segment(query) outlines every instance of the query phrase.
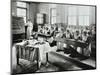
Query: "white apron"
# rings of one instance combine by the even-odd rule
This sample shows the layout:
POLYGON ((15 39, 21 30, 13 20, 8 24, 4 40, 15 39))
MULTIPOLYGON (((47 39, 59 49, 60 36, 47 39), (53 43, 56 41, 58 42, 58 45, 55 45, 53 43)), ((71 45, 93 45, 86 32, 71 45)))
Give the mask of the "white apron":
POLYGON ((32 34, 33 24, 30 22, 28 22, 27 25, 28 26, 27 29, 27 39, 29 39, 29 36, 30 38, 32 34))

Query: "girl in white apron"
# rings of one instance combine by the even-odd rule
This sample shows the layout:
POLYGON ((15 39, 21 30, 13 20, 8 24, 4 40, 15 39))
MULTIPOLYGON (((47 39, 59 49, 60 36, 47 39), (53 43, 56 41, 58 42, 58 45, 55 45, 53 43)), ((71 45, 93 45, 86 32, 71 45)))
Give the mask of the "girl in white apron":
POLYGON ((29 19, 27 23, 26 24, 27 27, 28 25, 27 30, 27 38, 28 40, 30 36, 31 38, 33 27, 33 25, 30 19, 29 19))

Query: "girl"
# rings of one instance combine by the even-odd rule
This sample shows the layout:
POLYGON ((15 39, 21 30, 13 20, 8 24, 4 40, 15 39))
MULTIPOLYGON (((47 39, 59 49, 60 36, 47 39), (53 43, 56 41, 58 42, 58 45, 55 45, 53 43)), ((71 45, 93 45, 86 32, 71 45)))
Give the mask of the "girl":
POLYGON ((31 37, 33 28, 33 25, 30 19, 28 19, 28 23, 27 21, 26 26, 28 26, 27 29, 27 39, 29 39, 31 37))

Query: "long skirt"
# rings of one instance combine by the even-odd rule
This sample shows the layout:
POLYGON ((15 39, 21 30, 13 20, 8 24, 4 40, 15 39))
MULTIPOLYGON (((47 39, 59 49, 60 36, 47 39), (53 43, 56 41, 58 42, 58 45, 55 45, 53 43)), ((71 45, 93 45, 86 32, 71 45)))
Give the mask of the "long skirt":
POLYGON ((32 30, 33 28, 32 27, 28 27, 27 30, 27 39, 29 39, 32 34, 32 30))

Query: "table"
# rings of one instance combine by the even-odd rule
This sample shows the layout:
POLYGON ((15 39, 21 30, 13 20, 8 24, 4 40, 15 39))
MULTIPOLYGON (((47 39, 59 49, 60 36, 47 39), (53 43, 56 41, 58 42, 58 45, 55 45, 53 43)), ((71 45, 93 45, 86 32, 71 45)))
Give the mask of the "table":
POLYGON ((33 62, 35 59, 37 62, 37 66, 38 68, 39 55, 38 56, 39 49, 35 47, 32 45, 25 45, 25 42, 19 42, 21 43, 16 43, 16 48, 17 60, 17 64, 20 65, 19 62, 19 58, 27 60, 33 62), (34 58, 34 56, 35 56, 35 57, 34 58))
POLYGON ((17 56, 17 64, 19 64, 19 58, 20 58, 34 62, 32 61, 36 60, 37 61, 38 67, 39 69, 39 62, 44 62, 45 61, 46 63, 47 58, 46 57, 46 53, 50 51, 51 48, 48 42, 40 42, 39 44, 39 41, 35 43, 38 43, 36 44, 30 44, 28 45, 24 43, 26 42, 21 42, 16 44, 17 56))
POLYGON ((87 47, 87 44, 86 43, 81 41, 77 41, 73 39, 66 39, 62 38, 64 39, 60 38, 59 38, 54 39, 58 42, 67 43, 65 44, 76 46, 74 47, 79 47, 83 48, 87 47))
POLYGON ((45 40, 51 37, 51 35, 42 34, 43 33, 39 34, 41 33, 38 33, 38 40, 45 40))
POLYGON ((70 47, 74 49, 74 51, 75 49, 78 54, 77 50, 80 51, 81 51, 79 54, 86 56, 89 56, 89 52, 88 47, 89 45, 87 43, 80 41, 78 41, 73 39, 59 38, 54 39, 58 42, 57 43, 58 50, 61 49, 59 50, 69 49, 70 47), (78 49, 79 47, 79 50, 78 49), (81 49, 82 50, 80 50, 80 49, 81 49), (88 53, 88 54, 87 55, 87 53, 88 53))

